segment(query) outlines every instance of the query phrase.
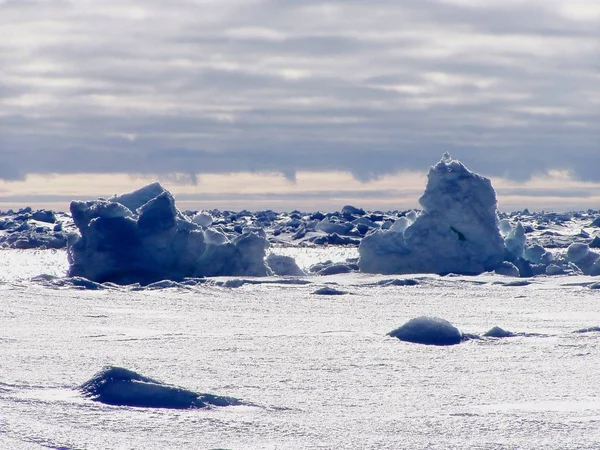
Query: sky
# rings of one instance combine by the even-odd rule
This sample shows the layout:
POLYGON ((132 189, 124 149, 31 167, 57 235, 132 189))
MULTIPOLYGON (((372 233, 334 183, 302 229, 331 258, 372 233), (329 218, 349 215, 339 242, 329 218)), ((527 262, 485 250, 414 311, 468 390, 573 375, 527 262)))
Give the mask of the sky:
POLYGON ((386 210, 416 207, 425 185, 427 171, 447 150, 470 169, 490 178, 497 192, 500 209, 567 210, 600 209, 600 2, 596 0, 373 0, 369 1, 263 0, 70 0, 0 0, 0 210, 27 205, 67 210, 69 201, 126 192, 157 179, 175 195, 178 206, 193 209, 336 210, 346 204, 386 210))

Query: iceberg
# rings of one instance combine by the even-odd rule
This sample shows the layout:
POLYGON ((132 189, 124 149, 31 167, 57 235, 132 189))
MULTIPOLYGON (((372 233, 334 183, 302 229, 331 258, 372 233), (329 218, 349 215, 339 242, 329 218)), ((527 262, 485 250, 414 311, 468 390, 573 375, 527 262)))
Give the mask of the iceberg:
POLYGON ((447 152, 441 160, 429 170, 427 187, 419 201, 424 210, 413 220, 405 219, 388 230, 378 230, 364 238, 359 247, 359 267, 362 272, 387 274, 436 273, 478 274, 495 269, 505 259, 506 247, 500 232, 496 208, 496 196, 490 180, 468 170, 460 161, 453 160, 447 152))
POLYGON ((208 228, 193 222, 176 208, 173 196, 158 183, 153 183, 138 190, 108 199, 83 202, 74 200, 70 206, 73 221, 79 232, 71 239, 68 247, 69 277, 80 276, 100 283, 109 281, 124 284, 136 283, 147 284, 165 279, 179 280, 188 277, 215 276, 270 276, 271 271, 264 260, 269 243, 265 238, 250 231, 230 237, 216 228, 208 228))
POLYGON ((226 406, 243 404, 238 400, 230 397, 225 397, 208 394, 201 394, 175 386, 166 384, 124 368, 112 366, 106 366, 80 387, 81 392, 88 398, 108 405, 156 408, 186 409, 191 408, 203 408, 211 406, 226 406))

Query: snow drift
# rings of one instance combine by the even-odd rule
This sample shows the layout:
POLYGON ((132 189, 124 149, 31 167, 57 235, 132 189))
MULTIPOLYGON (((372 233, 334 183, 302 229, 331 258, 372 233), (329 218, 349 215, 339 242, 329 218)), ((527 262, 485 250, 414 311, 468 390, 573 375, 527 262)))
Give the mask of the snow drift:
POLYGON ((365 237, 359 247, 359 268, 364 272, 390 274, 415 273, 445 273, 477 274, 494 269, 504 260, 506 249, 504 241, 500 233, 496 209, 496 196, 490 180, 470 171, 461 162, 452 159, 447 152, 441 160, 429 170, 427 188, 419 201, 424 210, 417 217, 402 217, 388 230, 379 230, 365 237))
POLYGON ((207 394, 200 394, 178 387, 166 384, 124 368, 108 366, 97 373, 89 380, 84 383, 80 388, 84 395, 95 401, 111 405, 156 408, 170 408, 175 409, 202 408, 210 406, 219 406, 240 405, 240 401, 230 397, 224 397, 207 394))
POLYGON ((68 245, 69 276, 81 276, 97 282, 109 281, 124 284, 137 282, 146 284, 165 279, 181 279, 185 277, 212 276, 265 276, 272 273, 265 262, 265 254, 269 244, 264 237, 251 232, 230 237, 216 228, 210 228, 193 222, 177 209, 172 195, 158 183, 153 183, 138 190, 108 199, 84 202, 78 201, 71 202, 70 209, 74 223, 80 233, 68 245))

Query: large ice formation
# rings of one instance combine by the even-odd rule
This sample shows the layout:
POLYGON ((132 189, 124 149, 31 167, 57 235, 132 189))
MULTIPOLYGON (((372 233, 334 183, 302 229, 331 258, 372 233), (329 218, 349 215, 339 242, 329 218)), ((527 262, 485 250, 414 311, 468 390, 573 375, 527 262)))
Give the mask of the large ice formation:
POLYGON ((178 387, 166 384, 124 368, 108 366, 97 373, 89 380, 84 383, 80 388, 84 395, 95 401, 111 405, 156 408, 166 408, 177 409, 200 408, 211 406, 225 406, 242 404, 239 400, 229 397, 225 397, 208 394, 201 394, 178 387))
POLYGON ((70 206, 73 220, 80 233, 69 245, 68 256, 70 265, 69 276, 81 276, 97 282, 111 281, 123 284, 138 282, 145 284, 164 279, 178 279, 195 276, 265 276, 271 273, 265 262, 265 255, 268 244, 265 238, 249 232, 230 237, 216 228, 205 228, 193 222, 177 209, 172 195, 158 183, 153 183, 138 190, 108 199, 84 202, 74 200, 70 206))
POLYGON ((463 339, 462 333, 448 321, 437 317, 421 316, 410 320, 400 327, 387 334, 404 341, 429 345, 454 345, 460 343, 463 339))
POLYGON ((490 180, 470 171, 461 162, 452 159, 447 152, 436 165, 430 168, 426 189, 419 201, 424 210, 413 220, 407 219, 388 230, 379 230, 365 237, 359 247, 360 260, 359 267, 364 272, 389 274, 410 273, 448 273, 477 274, 496 268, 505 258, 505 245, 499 230, 496 208, 496 196, 490 180))

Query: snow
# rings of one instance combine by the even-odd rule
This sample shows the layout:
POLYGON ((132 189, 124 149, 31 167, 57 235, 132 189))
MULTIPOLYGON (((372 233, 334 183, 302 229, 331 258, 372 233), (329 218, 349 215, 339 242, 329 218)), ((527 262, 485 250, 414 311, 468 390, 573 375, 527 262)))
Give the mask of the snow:
POLYGON ((463 339, 462 333, 448 321, 437 317, 421 316, 410 320, 398 328, 387 334, 390 336, 395 337, 400 340, 415 343, 443 346, 448 345, 454 345, 460 343, 463 339))
POLYGON ((71 203, 71 214, 80 234, 69 244, 68 253, 70 265, 69 276, 81 276, 97 282, 113 281, 122 284, 138 282, 145 284, 164 279, 181 279, 185 277, 235 275, 265 276, 272 273, 264 261, 268 243, 265 238, 251 232, 246 232, 231 239, 217 229, 205 229, 189 219, 176 208, 173 196, 156 182, 138 190, 105 200, 82 202, 75 201, 71 203))
POLYGON ((329 286, 325 286, 323 287, 318 289, 313 292, 313 294, 318 295, 330 296, 341 295, 345 295, 349 293, 346 291, 340 290, 329 286))
MULTIPOLYGON (((230 288, 224 278, 187 280, 143 286, 119 286, 103 283, 104 289, 86 289, 13 278, 0 283, 2 328, 0 339, 0 414, 2 421, 0 448, 13 449, 71 448, 102 449, 287 448, 508 448, 531 449, 599 448, 598 419, 600 412, 597 390, 600 374, 597 368, 600 306, 593 276, 535 277, 518 286, 491 272, 476 276, 400 276, 351 273, 327 277, 308 276, 291 280, 280 277, 245 278, 229 276, 230 288), (138 375, 171 383, 194 393, 208 392, 243 399, 246 406, 184 409, 112 406, 84 397, 78 387, 103 365, 114 365, 134 370, 138 375), (483 332, 498 324, 517 335, 504 341, 491 337, 447 347, 403 343, 384 335, 410 318, 425 314, 446 319, 465 334, 483 332), (312 294, 324 286, 346 291, 351 295, 326 296, 312 294)), ((1 255, 25 257, 14 264, 29 267, 39 262, 40 253, 59 254, 55 252, 5 250, 1 255)), ((297 248, 299 254, 314 251, 316 261, 328 253, 326 248, 297 248)), ((117 392, 138 399, 136 382, 117 392)), ((172 402, 169 395, 158 388, 157 393, 172 402)), ((153 390, 141 386, 141 397, 153 390)), ((353 249, 344 249, 343 261, 353 249)))
POLYGON ((208 394, 199 394, 179 387, 168 385, 158 381, 141 375, 133 371, 119 367, 107 366, 97 373, 82 385, 80 389, 85 396, 95 401, 111 405, 153 408, 169 408, 174 409, 203 408, 210 405, 219 406, 224 406, 240 404, 238 400, 228 397, 221 397, 208 394))
POLYGON ((389 274, 414 273, 449 273, 476 274, 493 269, 504 260, 505 244, 500 234, 496 209, 496 196, 489 179, 469 171, 464 165, 445 154, 441 161, 429 169, 427 187, 420 200, 423 210, 411 224, 409 219, 387 231, 379 230, 365 237, 360 244, 360 270, 364 272, 389 274))
POLYGON ((497 326, 495 326, 483 334, 483 336, 487 337, 491 337, 502 338, 515 336, 515 334, 514 333, 503 329, 497 326))

